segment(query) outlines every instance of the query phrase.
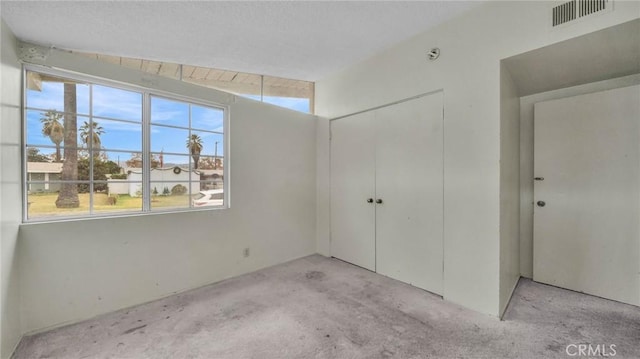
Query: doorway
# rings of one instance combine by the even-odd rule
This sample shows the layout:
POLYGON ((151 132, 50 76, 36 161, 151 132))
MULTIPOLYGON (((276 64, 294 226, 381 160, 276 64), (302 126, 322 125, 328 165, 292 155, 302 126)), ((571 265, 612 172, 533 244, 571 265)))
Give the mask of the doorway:
POLYGON ((533 280, 631 304, 640 305, 640 278, 638 274, 640 257, 640 85, 536 103, 535 107, 534 160, 534 231, 533 280))

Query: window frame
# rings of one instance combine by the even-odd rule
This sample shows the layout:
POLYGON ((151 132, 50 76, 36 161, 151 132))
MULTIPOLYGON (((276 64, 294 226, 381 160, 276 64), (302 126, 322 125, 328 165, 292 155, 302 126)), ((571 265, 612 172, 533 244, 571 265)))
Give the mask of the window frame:
MULTIPOLYGON (((191 96, 133 84, 78 72, 32 64, 23 64, 22 69, 21 134, 21 153, 22 171, 21 176, 22 186, 22 224, 57 222, 106 218, 129 217, 177 213, 223 210, 230 209, 230 106, 228 105, 191 96), (67 214, 33 218, 28 218, 28 209, 29 181, 27 164, 28 160, 27 131, 27 72, 32 72, 75 80, 93 85, 105 86, 120 90, 136 92, 142 94, 142 101, 141 128, 142 126, 141 153, 143 158, 142 169, 142 208, 134 212, 119 212, 107 213, 101 212, 95 213, 93 209, 93 194, 90 201, 88 214, 72 215, 67 214), (219 110, 223 112, 223 155, 219 156, 224 164, 223 186, 224 196, 223 206, 199 207, 173 208, 164 209, 160 208, 151 208, 151 142, 151 97, 183 102, 192 105, 201 106, 219 110)), ((76 115, 94 119, 91 109, 88 115, 76 114, 76 115)), ((95 181, 91 179, 89 182, 92 193, 95 181)), ((93 166, 90 166, 90 178, 93 178, 93 166)), ((202 88, 194 85, 188 85, 192 87, 202 88)), ((193 129, 190 122, 189 131, 193 129)), ((87 182, 78 180, 77 183, 87 182)), ((90 101, 90 110, 92 105, 90 101)))

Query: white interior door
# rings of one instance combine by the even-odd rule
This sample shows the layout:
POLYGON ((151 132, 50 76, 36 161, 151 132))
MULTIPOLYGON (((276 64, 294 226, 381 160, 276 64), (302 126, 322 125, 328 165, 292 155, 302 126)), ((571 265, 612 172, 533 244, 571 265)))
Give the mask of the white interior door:
POLYGON ((534 280, 631 304, 640 305, 640 241, 639 237, 640 203, 640 86, 623 88, 535 104, 535 176, 544 180, 535 180, 534 221, 534 280))
POLYGON ((335 257, 362 267, 375 271, 375 207, 373 200, 375 193, 375 155, 374 116, 373 112, 367 112, 336 120, 331 122, 331 255, 335 257))
POLYGON ((435 293, 442 294, 443 268, 443 104, 442 93, 436 93, 424 97, 376 110, 376 199, 383 202, 376 205, 376 242, 377 272, 435 293))

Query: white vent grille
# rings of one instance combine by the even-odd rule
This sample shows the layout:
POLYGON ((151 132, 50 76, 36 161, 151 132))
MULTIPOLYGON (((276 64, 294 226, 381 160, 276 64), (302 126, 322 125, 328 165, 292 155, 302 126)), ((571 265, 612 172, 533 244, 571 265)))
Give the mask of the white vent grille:
POLYGON ((551 13, 551 20, 552 28, 596 13, 607 11, 612 9, 612 0, 572 0, 553 7, 551 13))
POLYGON ((581 0, 580 3, 580 8, 579 15, 580 17, 592 14, 593 13, 605 10, 607 6, 608 0, 581 0))
POLYGON ((552 25, 555 26, 571 21, 576 19, 576 0, 574 0, 562 4, 557 6, 552 9, 552 25))

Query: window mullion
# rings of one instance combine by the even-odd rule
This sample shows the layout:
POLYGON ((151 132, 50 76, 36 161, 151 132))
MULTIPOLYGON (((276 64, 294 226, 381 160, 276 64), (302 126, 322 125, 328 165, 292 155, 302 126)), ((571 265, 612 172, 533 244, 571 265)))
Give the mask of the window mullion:
MULTIPOLYGON (((193 170, 196 165, 196 163, 192 162, 193 158, 193 156, 191 156, 191 151, 192 150, 188 149, 189 155, 189 161, 188 163, 190 164, 188 168, 189 169, 188 178, 188 188, 189 198, 191 198, 193 194, 191 193, 192 185, 192 174, 193 170)), ((187 141, 188 144, 190 140, 191 142, 192 134, 192 104, 189 104, 188 108, 189 110, 188 114, 189 118, 189 129, 187 141)), ((189 203, 189 207, 193 206, 192 205, 190 200, 189 203)))
MULTIPOLYGON (((86 144, 87 148, 87 153, 89 157, 89 211, 90 215, 94 214, 94 169, 93 146, 93 83, 89 87, 89 138, 86 144)), ((76 151, 80 152, 78 144, 76 144, 76 151)), ((77 114, 76 116, 76 125, 77 129, 82 127, 77 127, 77 114)))
POLYGON ((29 186, 28 181, 31 178, 28 172, 28 155, 27 157, 28 150, 27 133, 26 129, 27 125, 27 109, 26 111, 27 103, 27 70, 23 65, 22 74, 22 93, 21 104, 22 108, 21 125, 21 130, 22 168, 22 187, 23 191, 22 195, 23 201, 22 210, 23 218, 23 222, 27 221, 29 217, 29 206, 28 201, 29 186))
POLYGON ((143 212, 149 212, 151 209, 151 194, 150 189, 151 185, 150 180, 151 161, 150 140, 150 128, 151 106, 151 99, 149 93, 145 92, 143 95, 142 120, 142 163, 142 182, 143 212))

